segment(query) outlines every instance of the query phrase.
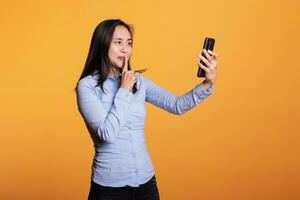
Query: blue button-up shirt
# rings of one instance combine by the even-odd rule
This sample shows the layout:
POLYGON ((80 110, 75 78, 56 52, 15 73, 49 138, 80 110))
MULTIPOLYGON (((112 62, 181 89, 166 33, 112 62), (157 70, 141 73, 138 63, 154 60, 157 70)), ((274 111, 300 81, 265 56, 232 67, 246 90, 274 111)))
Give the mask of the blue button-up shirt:
POLYGON ((146 183, 155 174, 153 165, 148 152, 145 139, 144 130, 146 116, 145 101, 146 101, 167 111, 174 114, 182 114, 194 107, 211 94, 214 90, 213 86, 205 90, 202 83, 198 85, 184 95, 178 96, 164 89, 153 82, 139 74, 136 85, 137 90, 134 94, 130 91, 126 89, 120 88, 121 76, 116 78, 109 75, 102 85, 106 93, 105 94, 99 86, 95 87, 99 76, 96 71, 92 74, 85 77, 78 82, 76 90, 78 109, 82 116, 89 132, 94 143, 95 153, 93 162, 91 179, 95 182, 103 186, 118 187, 128 186, 137 187, 141 184, 146 183))

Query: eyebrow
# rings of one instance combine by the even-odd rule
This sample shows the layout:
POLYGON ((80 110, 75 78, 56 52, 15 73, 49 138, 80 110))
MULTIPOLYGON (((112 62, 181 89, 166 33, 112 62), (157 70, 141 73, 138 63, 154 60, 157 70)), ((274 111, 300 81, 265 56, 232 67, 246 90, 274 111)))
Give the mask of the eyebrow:
MULTIPOLYGON (((114 38, 114 40, 123 40, 123 38, 114 38)), ((132 40, 132 38, 128 38, 130 39, 127 39, 127 41, 132 40)))

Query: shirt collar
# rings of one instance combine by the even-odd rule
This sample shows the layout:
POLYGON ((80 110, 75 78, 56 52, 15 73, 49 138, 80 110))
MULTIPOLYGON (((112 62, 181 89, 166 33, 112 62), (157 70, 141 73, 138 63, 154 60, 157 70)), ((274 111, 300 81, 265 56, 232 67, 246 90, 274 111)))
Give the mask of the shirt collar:
MULTIPOLYGON (((113 77, 112 75, 108 75, 107 79, 108 78, 114 81, 120 81, 122 76, 121 77, 121 73, 118 77, 113 77)), ((99 77, 99 70, 95 70, 92 74, 93 78, 97 80, 99 77)), ((136 84, 137 89, 139 89, 140 85, 139 77, 136 84)), ((140 74, 137 75, 140 76, 140 74)))
MULTIPOLYGON (((116 77, 115 77, 112 75, 108 75, 108 77, 106 77, 115 81, 117 81, 121 80, 121 74, 119 75, 116 77)), ((99 73, 100 71, 96 69, 92 74, 92 76, 96 78, 97 80, 99 77, 99 73)))
POLYGON ((121 75, 116 76, 118 77, 111 76, 113 75, 108 75, 108 78, 115 80, 121 80, 121 75))

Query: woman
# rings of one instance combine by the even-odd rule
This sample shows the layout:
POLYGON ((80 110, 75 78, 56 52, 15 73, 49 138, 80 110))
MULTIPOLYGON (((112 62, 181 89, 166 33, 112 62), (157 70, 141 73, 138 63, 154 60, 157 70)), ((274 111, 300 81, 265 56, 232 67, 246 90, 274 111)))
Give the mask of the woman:
POLYGON ((114 19, 101 22, 96 28, 93 34, 90 47, 85 66, 76 87, 77 100, 78 108, 94 143, 95 150, 95 154, 92 166, 91 185, 88 200, 129 200, 133 199, 138 200, 155 200, 159 199, 159 193, 156 181, 154 168, 147 149, 144 133, 145 117, 146 119, 145 101, 146 101, 167 111, 176 114, 182 114, 194 107, 210 95, 214 89, 213 85, 215 80, 217 61, 217 54, 213 52, 209 52, 203 51, 207 58, 200 56, 207 67, 201 65, 199 60, 198 64, 206 73, 205 80, 183 96, 178 96, 164 89, 142 75, 131 70, 130 59, 132 48, 132 37, 133 33, 131 27, 119 19, 114 19))

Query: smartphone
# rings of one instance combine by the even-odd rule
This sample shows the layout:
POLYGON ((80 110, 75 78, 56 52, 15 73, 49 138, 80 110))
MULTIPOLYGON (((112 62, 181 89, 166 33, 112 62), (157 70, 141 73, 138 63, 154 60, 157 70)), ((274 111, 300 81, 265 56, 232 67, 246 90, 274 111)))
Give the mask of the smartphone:
MULTIPOLYGON (((216 39, 212 38, 206 37, 204 41, 203 49, 209 50, 213 51, 215 40, 216 39)), ((205 71, 203 70, 199 67, 198 68, 197 77, 205 77, 205 71)), ((200 63, 204 65, 205 66, 207 65, 201 60, 200 63)), ((206 57, 204 53, 202 51, 202 56, 206 57)))

